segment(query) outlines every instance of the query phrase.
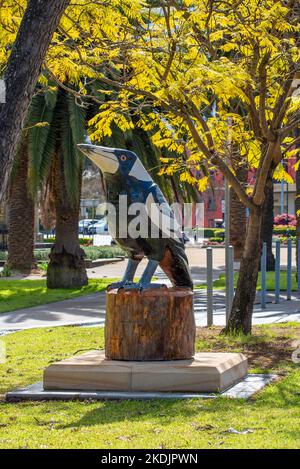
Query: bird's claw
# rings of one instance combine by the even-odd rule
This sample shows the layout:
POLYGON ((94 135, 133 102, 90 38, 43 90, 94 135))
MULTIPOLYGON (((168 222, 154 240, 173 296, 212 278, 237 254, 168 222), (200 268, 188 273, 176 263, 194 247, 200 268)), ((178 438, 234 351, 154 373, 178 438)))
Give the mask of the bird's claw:
POLYGON ((124 289, 125 291, 136 290, 141 292, 146 290, 163 288, 167 288, 168 287, 164 284, 160 284, 152 283, 144 284, 139 282, 137 283, 127 284, 120 288, 124 289))
POLYGON ((112 289, 117 289, 118 291, 123 288, 132 284, 133 284, 133 282, 123 281, 119 281, 121 282, 116 282, 109 285, 108 285, 106 290, 109 291, 114 290, 112 289))
POLYGON ((154 283, 150 283, 148 284, 141 284, 140 287, 140 291, 155 289, 168 289, 167 285, 163 284, 154 283))
POLYGON ((169 288, 164 284, 152 283, 146 283, 146 284, 138 282, 137 283, 131 282, 117 282, 111 284, 107 286, 107 291, 110 291, 114 289, 117 289, 118 293, 120 290, 130 291, 131 290, 143 291, 153 289, 165 288, 165 289, 169 288))

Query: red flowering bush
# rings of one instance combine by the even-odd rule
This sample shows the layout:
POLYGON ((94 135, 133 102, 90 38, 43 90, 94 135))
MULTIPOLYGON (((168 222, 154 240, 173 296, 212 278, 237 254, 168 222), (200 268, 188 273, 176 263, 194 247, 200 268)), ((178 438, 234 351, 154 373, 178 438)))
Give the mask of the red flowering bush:
POLYGON ((296 217, 297 216, 284 213, 284 214, 277 215, 274 219, 274 224, 275 226, 282 225, 287 226, 285 225, 296 226, 296 217))

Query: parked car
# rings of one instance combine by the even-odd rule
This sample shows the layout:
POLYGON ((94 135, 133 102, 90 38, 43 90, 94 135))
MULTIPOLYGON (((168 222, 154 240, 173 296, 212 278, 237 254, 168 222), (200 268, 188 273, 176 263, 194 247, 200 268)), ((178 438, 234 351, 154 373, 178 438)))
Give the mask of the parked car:
POLYGON ((92 235, 95 234, 109 234, 107 221, 105 220, 98 220, 97 222, 90 225, 88 230, 88 234, 92 235))
POLYGON ((89 227, 95 223, 96 223, 100 220, 92 219, 82 219, 84 220, 80 220, 78 226, 78 233, 81 234, 88 234, 89 232, 89 227))

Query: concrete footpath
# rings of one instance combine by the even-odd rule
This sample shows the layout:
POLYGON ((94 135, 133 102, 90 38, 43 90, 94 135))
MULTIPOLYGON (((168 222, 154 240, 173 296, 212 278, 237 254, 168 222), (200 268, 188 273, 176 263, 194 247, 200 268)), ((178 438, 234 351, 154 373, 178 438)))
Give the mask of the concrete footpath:
MULTIPOLYGON (((72 299, 24 309, 13 312, 0 314, 0 335, 12 331, 31 328, 70 325, 103 325, 105 321, 105 292, 82 296, 72 299)), ((282 296, 280 304, 272 304, 273 296, 268 295, 266 310, 261 310, 260 304, 256 305, 253 320, 253 324, 272 323, 290 321, 300 321, 300 298, 294 297, 289 302, 282 296)), ((206 250, 198 247, 187 247, 186 251, 189 259, 190 268, 195 285, 206 282, 206 250)), ((119 262, 92 268, 87 270, 89 278, 121 278, 128 262, 124 260, 119 262)), ((195 317, 197 326, 203 326, 207 325, 206 308, 206 290, 196 290, 194 298, 195 317)), ((223 291, 214 291, 214 325, 225 325, 225 295, 223 291)), ((214 249, 214 262, 213 277, 215 281, 225 269, 225 252, 224 248, 214 249)), ((166 275, 159 268, 155 274, 158 282, 169 284, 166 275)), ((147 264, 146 258, 140 264, 137 271, 137 277, 139 277, 147 264)), ((41 278, 40 276, 30 275, 27 279, 41 278)), ((282 249, 282 257, 286 257, 286 250, 282 249)), ((259 293, 256 301, 259 303, 259 293)), ((285 259, 281 259, 284 266, 285 259)), ((234 268, 238 270, 238 264, 234 268)))
MULTIPOLYGON (((71 325, 104 325, 105 319, 105 292, 100 292, 71 299, 34 307, 23 309, 13 312, 0 314, 0 335, 13 331, 32 328, 71 325)), ((256 305, 253 320, 253 324, 259 324, 276 323, 290 321, 296 321, 300 322, 300 299, 294 297, 289 302, 283 298, 280 304, 273 304, 268 302, 265 310, 261 309, 260 305, 256 305)), ((206 290, 195 290, 194 304, 196 324, 199 326, 207 326, 206 309, 206 290)), ((225 325, 225 295, 223 291, 214 291, 214 325, 225 325)), ((272 301, 270 295, 267 301, 272 301)))

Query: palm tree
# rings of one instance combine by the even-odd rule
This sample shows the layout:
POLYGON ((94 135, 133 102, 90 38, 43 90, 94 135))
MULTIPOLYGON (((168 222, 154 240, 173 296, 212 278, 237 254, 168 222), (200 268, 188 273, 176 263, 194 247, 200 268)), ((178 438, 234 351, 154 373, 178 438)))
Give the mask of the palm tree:
POLYGON ((55 210, 56 226, 56 238, 50 254, 50 261, 47 272, 47 288, 72 288, 87 284, 87 277, 84 260, 84 252, 80 247, 78 237, 78 226, 83 158, 77 149, 76 145, 84 140, 85 132, 85 114, 83 108, 77 105, 74 97, 63 90, 50 88, 48 91, 36 94, 32 101, 28 123, 29 185, 32 193, 36 194, 42 181, 45 181, 52 195, 55 210))
POLYGON ((28 272, 36 266, 34 258, 34 221, 35 203, 33 198, 28 189, 28 142, 24 138, 13 163, 13 168, 10 179, 8 198, 8 252, 7 265, 12 269, 28 272))

